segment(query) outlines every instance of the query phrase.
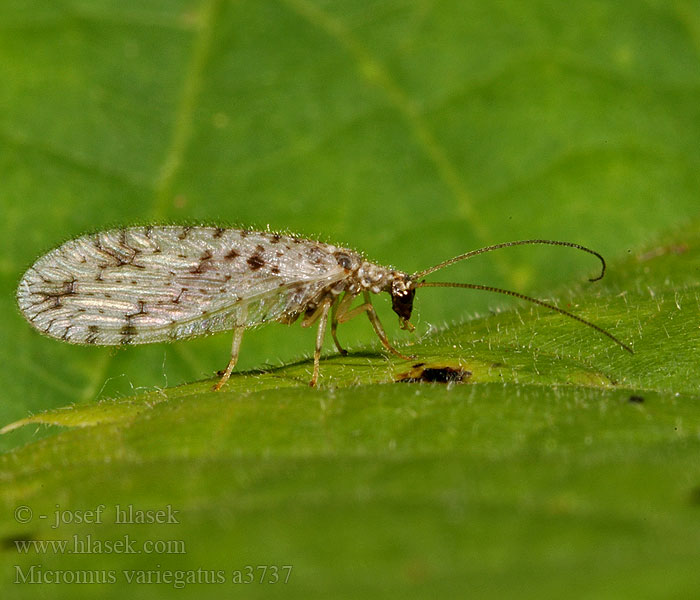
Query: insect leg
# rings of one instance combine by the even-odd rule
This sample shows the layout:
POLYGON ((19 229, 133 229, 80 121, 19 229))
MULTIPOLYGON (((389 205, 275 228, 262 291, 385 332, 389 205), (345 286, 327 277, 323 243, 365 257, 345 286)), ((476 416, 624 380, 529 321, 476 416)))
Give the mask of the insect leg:
POLYGON ((365 303, 368 317, 374 328, 380 340, 386 349, 404 360, 411 360, 413 357, 402 354, 391 345, 388 339, 370 299, 369 292, 365 291, 364 293, 365 303))
POLYGON ((234 330, 232 345, 231 356, 230 360, 224 373, 219 381, 213 388, 214 391, 219 391, 229 378, 237 362, 241 342, 245 326, 236 326, 234 330))
POLYGON ((322 302, 318 309, 314 314, 314 321, 317 317, 319 320, 319 326, 317 332, 314 356, 314 365, 312 378, 309 384, 312 387, 316 385, 318 379, 320 368, 320 356, 328 319, 328 315, 331 304, 334 300, 330 297, 326 297, 322 302))
POLYGON ((332 305, 331 316, 331 333, 335 344, 341 355, 345 356, 349 353, 341 346, 337 337, 337 326, 339 322, 338 315, 347 314, 349 307, 356 296, 349 294, 346 292, 341 299, 336 299, 332 305))
MULTIPOLYGON (((237 362, 240 347, 244 330, 245 330, 245 325, 235 326, 233 336, 231 353, 231 357, 224 373, 219 381, 213 388, 214 391, 219 391, 228 380, 237 362)), ((245 323, 247 316, 248 309, 247 305, 243 305, 239 323, 245 323)))
POLYGON ((373 306, 371 303, 369 292, 365 291, 364 296, 365 303, 351 310, 346 309, 342 313, 339 306, 337 317, 338 323, 342 323, 350 320, 363 312, 367 313, 369 319, 372 324, 375 331, 383 345, 388 351, 405 360, 410 360, 412 357, 402 354, 391 345, 389 341, 373 306))

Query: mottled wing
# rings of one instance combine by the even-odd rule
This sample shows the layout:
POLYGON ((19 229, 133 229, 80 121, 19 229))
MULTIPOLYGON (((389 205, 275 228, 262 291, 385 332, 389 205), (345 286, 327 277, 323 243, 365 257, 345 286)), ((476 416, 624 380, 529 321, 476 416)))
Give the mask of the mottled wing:
POLYGON ((163 227, 134 227, 91 234, 69 241, 40 258, 22 277, 17 294, 20 309, 33 326, 45 334, 71 343, 109 345, 181 339, 233 328, 238 325, 251 326, 300 313, 326 288, 348 276, 333 254, 340 249, 326 244, 277 234, 210 227, 163 227))

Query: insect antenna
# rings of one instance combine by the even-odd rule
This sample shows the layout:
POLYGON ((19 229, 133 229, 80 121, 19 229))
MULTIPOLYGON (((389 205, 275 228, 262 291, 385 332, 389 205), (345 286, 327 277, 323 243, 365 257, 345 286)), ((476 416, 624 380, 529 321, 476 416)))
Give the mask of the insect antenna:
MULTIPOLYGON (((568 317, 585 325, 606 336, 629 353, 633 354, 633 350, 608 331, 589 321, 547 302, 513 291, 486 285, 463 283, 439 282, 430 282, 421 281, 412 284, 412 288, 425 287, 450 287, 463 288, 486 291, 512 296, 539 305, 568 317)), ((602 279, 606 270, 606 264, 604 258, 598 252, 576 243, 552 240, 534 239, 508 242, 497 244, 471 251, 440 263, 427 269, 415 273, 410 277, 411 281, 416 281, 427 275, 458 262, 471 258, 480 254, 507 247, 523 245, 552 245, 569 247, 583 251, 597 257, 601 263, 601 273, 597 276, 588 280, 592 282, 602 279)))
POLYGON ((423 287, 451 287, 472 289, 493 292, 511 296, 545 307, 577 321, 593 329, 609 338, 629 353, 634 354, 633 350, 608 331, 595 324, 567 311, 547 302, 513 291, 495 287, 476 284, 444 282, 423 282, 415 283, 414 288, 423 287))
POLYGON ((523 245, 551 245, 571 247, 586 252, 595 256, 600 260, 602 267, 600 275, 594 278, 588 280, 592 282, 602 279, 606 270, 606 264, 604 259, 600 253, 576 243, 552 240, 534 239, 501 243, 474 250, 447 260, 429 268, 415 273, 411 277, 412 280, 417 280, 429 274, 458 262, 471 258, 478 255, 502 248, 523 245))

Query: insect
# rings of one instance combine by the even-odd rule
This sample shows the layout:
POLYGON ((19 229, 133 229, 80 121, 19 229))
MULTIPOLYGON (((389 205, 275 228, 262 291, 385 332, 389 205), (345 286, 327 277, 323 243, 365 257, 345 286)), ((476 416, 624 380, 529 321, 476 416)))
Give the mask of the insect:
POLYGON ((38 259, 21 278, 16 296, 22 314, 41 333, 73 344, 98 345, 125 345, 179 340, 224 330, 234 330, 230 360, 214 389, 221 390, 236 365, 243 333, 249 328, 275 320, 289 325, 300 318, 303 328, 318 323, 311 386, 318 382, 321 349, 329 320, 333 340, 340 354, 346 354, 337 337, 337 325, 365 313, 385 349, 404 359, 411 359, 392 346, 372 304, 370 293, 388 292, 402 329, 414 330, 410 320, 416 289, 424 287, 458 287, 502 293, 531 302, 572 318, 606 336, 629 352, 633 350, 602 328, 549 303, 509 290, 469 283, 427 282, 423 277, 455 263, 499 248, 530 244, 567 246, 592 254, 602 262, 602 273, 591 281, 602 279, 606 264, 601 254, 575 243, 549 240, 524 240, 493 245, 463 254, 412 275, 367 261, 362 255, 349 249, 289 235, 240 229, 203 226, 136 226, 93 233, 68 241, 38 259), (361 295, 362 303, 352 308, 353 301, 361 295))

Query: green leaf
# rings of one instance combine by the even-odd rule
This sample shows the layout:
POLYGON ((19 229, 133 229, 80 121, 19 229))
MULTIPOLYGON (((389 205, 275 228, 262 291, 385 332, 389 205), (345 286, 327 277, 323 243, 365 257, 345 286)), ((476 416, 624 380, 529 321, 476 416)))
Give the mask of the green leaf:
MULTIPOLYGON (((693 588, 699 529, 695 515, 700 474, 697 409, 700 374, 696 358, 698 283, 692 275, 700 269, 700 229, 697 225, 611 266, 608 282, 568 290, 560 302, 579 300, 573 310, 608 327, 636 348, 631 356, 598 333, 539 307, 505 311, 448 328, 409 347, 416 361, 408 363, 367 351, 323 360, 320 390, 307 387, 311 361, 232 376, 223 393, 211 391, 212 380, 115 400, 44 412, 5 427, 5 433, 28 424, 60 425, 70 429, 5 455, 0 461, 2 528, 8 532, 9 563, 27 579, 37 556, 19 556, 13 539, 112 540, 127 532, 139 543, 178 539, 187 556, 159 554, 136 563, 124 555, 101 554, 93 564, 79 556, 43 555, 40 570, 79 569, 86 564, 113 572, 121 590, 128 570, 185 571, 204 566, 226 579, 225 590, 248 565, 292 566, 293 582, 284 594, 331 596, 361 586, 374 594, 445 591, 470 583, 490 597, 525 585, 544 594, 559 580, 591 596, 614 579, 621 596, 638 594, 651 584, 680 594, 693 588), (134 511, 176 511, 176 523, 143 525, 114 522, 129 508, 134 511), (462 370, 463 383, 406 383, 426 368, 462 370), (57 509, 70 522, 78 511, 98 511, 105 513, 99 524, 52 523, 57 509), (31 508, 34 520, 20 527, 10 519, 19 506, 31 508), (674 540, 674 551, 658 557, 659 537, 674 540), (492 568, 508 574, 495 583, 492 568)), ((160 585, 155 594, 165 596, 172 586, 160 585)))
MULTIPOLYGON (((485 597, 575 595, 592 597, 692 596, 698 553, 698 283, 700 273, 698 211, 700 180, 700 71, 697 66, 700 13, 696 3, 579 2, 562 7, 548 2, 313 2, 71 0, 60 4, 9 0, 0 9, 0 336, 1 435, 0 487, 3 582, 13 597, 35 596, 37 586, 12 584, 18 569, 115 569, 118 585, 99 586, 105 597, 170 597, 174 583, 126 584, 122 570, 224 569, 227 584, 186 585, 183 595, 230 595, 233 572, 249 565, 294 565, 289 584, 245 586, 247 596, 454 596, 454 589, 485 597), (230 335, 170 345, 113 350, 67 346, 35 334, 13 305, 19 276, 39 255, 73 236, 117 225, 153 222, 213 223, 288 230, 361 249, 372 259, 411 272, 477 247, 511 239, 552 238, 580 242, 615 258, 603 282, 583 283, 597 265, 571 250, 521 247, 484 256, 441 273, 440 279, 497 285, 547 299, 609 330, 636 350, 632 357, 593 330, 545 310, 466 290, 419 290, 416 336, 399 333, 385 299, 375 302, 391 338, 417 358, 409 363, 383 355, 365 318, 340 329, 347 358, 325 345, 319 390, 308 389, 314 332, 275 325, 245 334, 239 371, 221 394, 210 392, 214 373, 228 358, 230 335), (185 554, 19 554, 14 539, 121 539, 127 533, 135 540, 183 540, 185 554), (178 524, 115 525, 115 505, 178 510, 178 524), (461 370, 464 383, 430 384, 396 382, 421 374, 418 365, 461 370), (67 512, 106 506, 103 523, 50 525, 56 505, 67 512), (13 511, 29 505, 34 517, 23 524, 13 511)), ((75 596, 93 585, 44 588, 54 597, 75 596)))

